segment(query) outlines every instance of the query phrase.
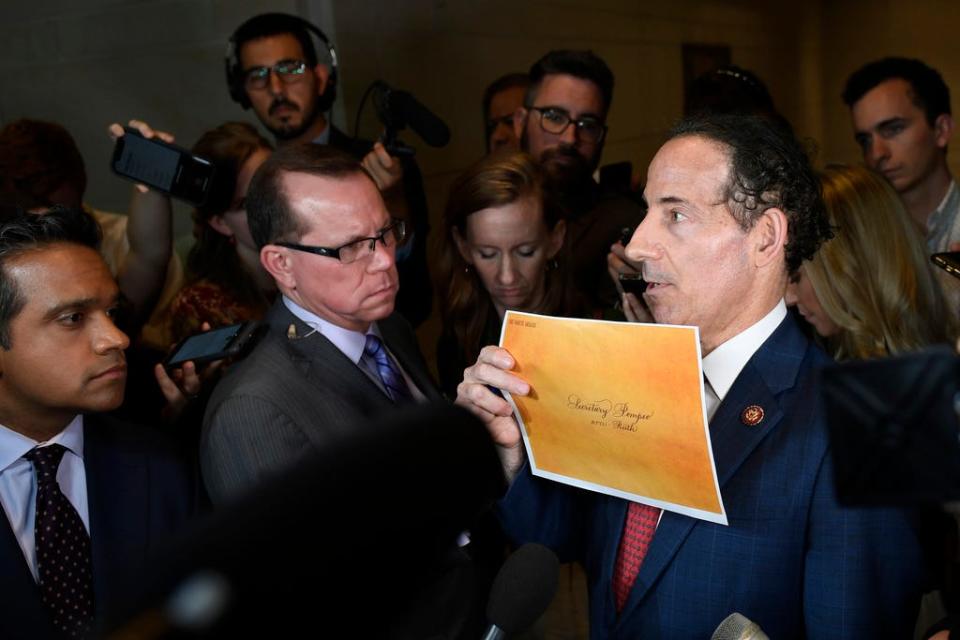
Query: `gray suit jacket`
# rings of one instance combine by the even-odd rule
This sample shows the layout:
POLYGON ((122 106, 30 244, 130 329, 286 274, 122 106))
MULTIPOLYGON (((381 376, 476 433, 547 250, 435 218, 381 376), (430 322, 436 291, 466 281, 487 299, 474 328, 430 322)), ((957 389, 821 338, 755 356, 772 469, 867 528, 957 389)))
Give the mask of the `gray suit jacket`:
MULTIPOLYGON (((341 438, 347 438, 370 419, 394 409, 394 404, 374 382, 319 332, 314 332, 300 320, 279 299, 267 316, 269 330, 247 359, 233 365, 214 391, 206 411, 200 445, 201 472, 211 499, 216 505, 260 483, 263 477, 288 468, 309 454, 341 438), (288 338, 288 327, 294 324, 299 338, 288 338)), ((394 314, 378 323, 383 340, 405 371, 430 401, 443 400, 421 356, 413 331, 399 315, 394 314)))

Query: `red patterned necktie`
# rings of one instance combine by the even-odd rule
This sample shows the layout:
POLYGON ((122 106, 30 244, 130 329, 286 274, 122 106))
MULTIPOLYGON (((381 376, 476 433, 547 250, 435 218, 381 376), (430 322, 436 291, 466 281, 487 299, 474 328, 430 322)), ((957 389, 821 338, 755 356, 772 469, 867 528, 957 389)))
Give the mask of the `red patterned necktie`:
POLYGON ((621 612, 627 600, 655 532, 661 511, 659 508, 632 502, 629 505, 626 519, 613 573, 613 589, 617 613, 621 612))
POLYGON ((66 449, 57 443, 32 450, 23 456, 31 462, 36 472, 37 484, 35 528, 35 545, 42 602, 51 615, 55 627, 69 637, 83 638, 90 632, 93 615, 93 588, 90 538, 79 514, 62 492, 56 478, 59 466, 66 449))

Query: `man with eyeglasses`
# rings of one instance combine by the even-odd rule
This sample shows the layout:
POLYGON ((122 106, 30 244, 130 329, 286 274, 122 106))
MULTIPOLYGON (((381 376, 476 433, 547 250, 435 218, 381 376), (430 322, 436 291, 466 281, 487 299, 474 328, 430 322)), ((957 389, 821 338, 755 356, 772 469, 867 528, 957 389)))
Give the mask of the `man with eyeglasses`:
POLYGON ((426 238, 429 231, 426 201, 419 169, 412 159, 402 159, 391 157, 382 144, 351 138, 330 123, 327 114, 333 103, 336 89, 336 69, 319 59, 309 31, 314 27, 299 17, 280 13, 269 13, 251 17, 235 31, 231 39, 236 60, 228 60, 228 78, 233 96, 244 108, 252 107, 259 120, 274 136, 279 146, 294 143, 310 142, 332 146, 357 158, 375 181, 393 215, 407 222, 408 241, 399 251, 397 260, 401 279, 408 284, 397 304, 401 312, 415 327, 428 317, 432 306, 432 288, 426 260, 426 238))
POLYGON ((267 316, 268 332, 250 355, 235 365, 214 391, 205 416, 200 448, 202 478, 215 505, 247 490, 374 417, 412 402, 442 399, 426 367, 409 324, 393 310, 399 287, 395 254, 406 233, 404 222, 391 218, 372 178, 355 158, 324 145, 294 145, 281 148, 262 164, 250 185, 247 196, 248 223, 263 265, 275 280, 280 296, 267 316))
POLYGON ((608 129, 606 122, 613 95, 614 75, 604 61, 591 51, 554 50, 545 55, 532 66, 529 73, 530 83, 523 108, 517 112, 514 124, 522 149, 534 156, 544 167, 550 187, 558 196, 568 218, 566 243, 573 256, 575 285, 598 307, 612 306, 617 300, 617 292, 606 271, 607 257, 611 244, 617 241, 625 227, 636 227, 643 218, 643 211, 637 202, 619 193, 608 192, 600 188, 593 176, 598 167, 608 129))
MULTIPOLYGON (((268 331, 246 359, 235 364, 216 387, 207 408, 200 443, 200 469, 211 499, 216 507, 352 435, 369 435, 370 421, 414 402, 444 401, 428 371, 409 324, 393 310, 399 286, 395 255, 405 235, 405 223, 391 218, 372 178, 355 158, 324 145, 294 145, 281 148, 261 165, 247 192, 248 223, 262 263, 275 280, 280 295, 267 317, 268 331)), ((451 548, 424 580, 411 585, 416 594, 397 638, 468 637, 465 625, 472 624, 474 582, 471 562, 460 548, 451 548)))

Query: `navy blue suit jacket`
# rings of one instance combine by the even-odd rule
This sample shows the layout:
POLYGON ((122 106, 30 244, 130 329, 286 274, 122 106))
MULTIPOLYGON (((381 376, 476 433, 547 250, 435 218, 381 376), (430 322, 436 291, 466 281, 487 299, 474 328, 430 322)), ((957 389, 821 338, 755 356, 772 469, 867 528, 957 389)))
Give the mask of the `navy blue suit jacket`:
POLYGON ((718 525, 665 511, 623 612, 616 613, 610 584, 628 502, 535 478, 524 468, 498 508, 506 531, 519 542, 538 541, 557 550, 563 559, 583 561, 589 581, 591 638, 709 638, 718 624, 732 612, 739 612, 759 624, 771 638, 911 638, 922 589, 922 562, 919 535, 909 514, 895 509, 844 509, 835 500, 827 436, 813 372, 828 359, 804 337, 789 315, 748 362, 714 415, 710 427, 715 461, 729 526, 718 525), (756 426, 745 426, 740 414, 750 405, 761 405, 766 417, 756 426))
MULTIPOLYGON (((148 554, 183 524, 196 508, 195 483, 178 457, 158 440, 154 434, 141 428, 96 415, 84 416, 84 464, 87 486, 96 610, 99 617, 110 604, 125 596, 126 576, 145 566, 148 554)), ((0 638, 9 639, 58 637, 40 600, 40 592, 7 519, 0 511, 0 590, 3 612, 0 616, 0 638)))

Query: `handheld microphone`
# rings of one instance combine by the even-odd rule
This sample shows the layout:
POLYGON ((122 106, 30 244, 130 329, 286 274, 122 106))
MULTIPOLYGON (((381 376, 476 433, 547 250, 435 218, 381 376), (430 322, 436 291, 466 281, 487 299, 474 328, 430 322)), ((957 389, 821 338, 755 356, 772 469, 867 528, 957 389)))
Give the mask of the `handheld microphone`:
POLYGON ((545 546, 533 542, 522 546, 509 556, 498 573, 492 585, 486 613, 490 624, 483 636, 483 640, 499 640, 526 630, 542 615, 552 600, 557 588, 559 571, 559 562, 555 554, 545 546))
POLYGON ((395 142, 396 132, 408 127, 416 133, 430 146, 444 147, 450 141, 450 130, 443 121, 408 92, 394 89, 382 81, 377 81, 374 86, 374 103, 379 118, 387 130, 384 143, 386 147, 395 142))
POLYGON ((720 623, 711 636, 711 640, 769 640, 768 636, 764 633, 758 625, 741 614, 736 612, 731 614, 720 623))

